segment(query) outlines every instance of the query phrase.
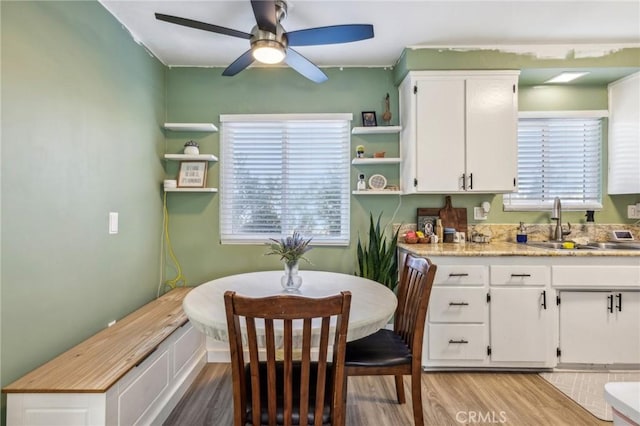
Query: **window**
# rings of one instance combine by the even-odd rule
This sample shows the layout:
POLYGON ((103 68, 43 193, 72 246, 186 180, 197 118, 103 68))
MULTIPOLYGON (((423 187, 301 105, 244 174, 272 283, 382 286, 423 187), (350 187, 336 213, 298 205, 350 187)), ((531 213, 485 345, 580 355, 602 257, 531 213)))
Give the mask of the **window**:
POLYGON ((600 209, 602 205, 601 197, 601 156, 602 134, 601 117, 607 113, 597 112, 537 113, 521 113, 518 125, 518 192, 504 195, 504 210, 523 210, 530 211, 551 209, 555 196, 560 198, 564 209, 571 210, 600 209))
POLYGON ((269 238, 279 238, 296 230, 306 237, 312 237, 315 244, 345 245, 349 243, 350 197, 350 171, 349 166, 351 114, 279 114, 275 115, 221 115, 221 163, 220 226, 222 243, 263 243, 269 238))

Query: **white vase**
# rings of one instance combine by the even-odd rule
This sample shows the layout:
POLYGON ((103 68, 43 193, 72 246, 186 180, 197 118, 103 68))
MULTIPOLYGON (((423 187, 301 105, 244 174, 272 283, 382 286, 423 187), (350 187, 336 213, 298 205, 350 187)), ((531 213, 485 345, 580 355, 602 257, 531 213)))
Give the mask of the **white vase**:
POLYGON ((281 284, 285 292, 293 293, 297 293, 302 284, 302 277, 298 273, 298 261, 290 263, 285 261, 283 262, 284 266, 284 274, 281 278, 281 284))
POLYGON ((184 154, 189 155, 198 155, 199 153, 199 148, 195 146, 188 146, 184 147, 184 154))

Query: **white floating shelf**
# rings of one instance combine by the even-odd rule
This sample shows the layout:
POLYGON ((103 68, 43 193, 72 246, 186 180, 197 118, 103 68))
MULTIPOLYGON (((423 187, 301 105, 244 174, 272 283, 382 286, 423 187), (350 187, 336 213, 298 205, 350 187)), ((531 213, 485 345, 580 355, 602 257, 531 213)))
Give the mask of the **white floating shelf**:
POLYGON ((178 160, 182 161, 187 160, 195 160, 216 162, 219 159, 215 155, 209 154, 188 155, 186 154, 164 154, 164 158, 168 160, 178 160))
POLYGON ((399 164, 401 161, 401 159, 396 157, 384 157, 380 158, 356 158, 352 159, 352 165, 357 165, 378 164, 399 164))
POLYGON ((201 192, 214 193, 218 192, 218 188, 164 188, 165 193, 166 192, 201 192))
POLYGON ((402 130, 402 126, 371 126, 367 127, 352 127, 352 134, 385 134, 398 133, 402 130))
POLYGON ((360 191, 356 190, 351 192, 354 195, 402 195, 402 191, 398 190, 368 190, 360 191))
POLYGON ((168 130, 177 131, 205 132, 217 132, 218 130, 216 126, 212 123, 164 123, 164 128, 168 130))

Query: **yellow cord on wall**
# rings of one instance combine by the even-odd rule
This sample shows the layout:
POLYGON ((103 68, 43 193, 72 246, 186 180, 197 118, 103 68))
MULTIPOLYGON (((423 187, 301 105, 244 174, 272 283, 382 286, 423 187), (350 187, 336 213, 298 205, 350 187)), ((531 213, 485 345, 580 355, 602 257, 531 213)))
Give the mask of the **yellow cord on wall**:
POLYGON ((173 289, 181 285, 186 287, 186 279, 183 274, 180 264, 176 257, 172 247, 169 232, 169 216, 167 206, 167 193, 164 191, 163 208, 163 225, 164 237, 166 241, 166 252, 175 266, 176 272, 176 276, 172 279, 164 281, 165 285, 173 289))

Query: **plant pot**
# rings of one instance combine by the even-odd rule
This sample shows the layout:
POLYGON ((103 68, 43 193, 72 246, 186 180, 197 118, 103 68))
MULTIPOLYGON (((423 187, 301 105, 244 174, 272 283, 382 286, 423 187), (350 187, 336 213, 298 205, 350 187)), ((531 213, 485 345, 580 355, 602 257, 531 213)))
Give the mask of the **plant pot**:
POLYGON ((281 284, 285 292, 292 293, 297 293, 302 284, 302 277, 298 273, 298 262, 288 263, 290 262, 283 262, 284 266, 284 274, 281 278, 281 284))

